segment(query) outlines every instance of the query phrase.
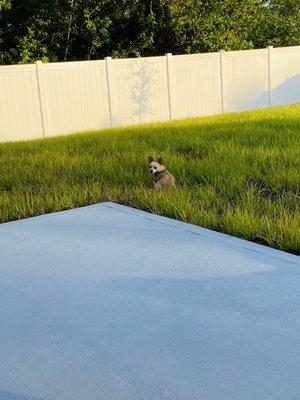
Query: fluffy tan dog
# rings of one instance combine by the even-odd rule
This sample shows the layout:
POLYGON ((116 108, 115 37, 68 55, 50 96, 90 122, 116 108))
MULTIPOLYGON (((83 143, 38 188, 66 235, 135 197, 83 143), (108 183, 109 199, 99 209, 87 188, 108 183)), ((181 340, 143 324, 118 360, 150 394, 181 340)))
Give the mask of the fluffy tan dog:
POLYGON ((175 180, 173 176, 170 172, 166 170, 165 166, 162 164, 163 162, 161 157, 159 157, 157 161, 155 160, 150 156, 149 156, 148 160, 150 172, 154 175, 155 179, 153 183, 154 188, 157 189, 166 188, 170 188, 175 186, 175 180))

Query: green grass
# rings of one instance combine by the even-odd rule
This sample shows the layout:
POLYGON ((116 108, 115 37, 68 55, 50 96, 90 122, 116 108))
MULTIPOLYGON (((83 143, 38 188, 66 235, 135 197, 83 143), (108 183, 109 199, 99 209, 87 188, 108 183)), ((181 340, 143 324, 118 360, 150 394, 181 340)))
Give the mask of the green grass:
POLYGON ((3 222, 109 200, 196 224, 291 252, 300 254, 300 104, 280 108, 145 126, 108 130, 30 142, 0 144, 0 221, 3 222), (163 157, 168 168, 176 176, 177 186, 174 190, 155 191, 151 188, 152 178, 148 173, 147 158, 149 154, 163 157))

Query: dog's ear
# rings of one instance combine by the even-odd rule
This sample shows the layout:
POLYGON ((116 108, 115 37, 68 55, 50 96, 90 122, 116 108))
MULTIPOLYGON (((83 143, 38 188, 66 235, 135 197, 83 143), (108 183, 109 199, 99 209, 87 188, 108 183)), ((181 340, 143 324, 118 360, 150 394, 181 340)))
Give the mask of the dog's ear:
POLYGON ((163 163, 162 157, 159 157, 157 161, 160 165, 161 164, 163 163))
POLYGON ((148 157, 148 161, 150 164, 153 160, 153 157, 151 156, 148 157))

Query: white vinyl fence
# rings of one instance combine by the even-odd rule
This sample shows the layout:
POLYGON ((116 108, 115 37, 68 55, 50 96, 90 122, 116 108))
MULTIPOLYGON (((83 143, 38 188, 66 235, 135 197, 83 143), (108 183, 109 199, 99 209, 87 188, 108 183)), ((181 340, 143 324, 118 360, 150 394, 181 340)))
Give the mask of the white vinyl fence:
POLYGON ((128 125, 193 117, 300 102, 300 46, 293 47, 250 50, 188 55, 170 55, 155 57, 127 59, 112 59, 108 57, 104 60, 94 61, 51 63, 44 64, 38 60, 35 64, 25 65, 0 66, 0 142, 26 140, 53 136, 81 131, 128 125))

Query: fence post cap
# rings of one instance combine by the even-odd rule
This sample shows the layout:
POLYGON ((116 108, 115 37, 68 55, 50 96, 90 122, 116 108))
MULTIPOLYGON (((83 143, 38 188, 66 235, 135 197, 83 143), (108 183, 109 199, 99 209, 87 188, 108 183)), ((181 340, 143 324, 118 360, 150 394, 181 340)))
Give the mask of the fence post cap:
POLYGON ((106 59, 104 60, 108 60, 108 61, 112 59, 112 57, 108 56, 104 58, 106 59))
POLYGON ((37 65, 43 64, 44 63, 40 60, 36 60, 35 63, 37 65))

